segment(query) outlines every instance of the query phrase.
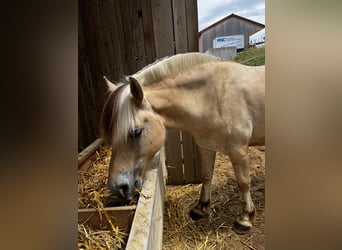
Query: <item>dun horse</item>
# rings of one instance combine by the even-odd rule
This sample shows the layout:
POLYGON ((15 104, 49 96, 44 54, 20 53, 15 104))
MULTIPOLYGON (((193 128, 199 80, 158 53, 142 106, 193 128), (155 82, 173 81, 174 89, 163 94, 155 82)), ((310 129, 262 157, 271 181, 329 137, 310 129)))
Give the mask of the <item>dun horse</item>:
MULTIPOLYGON (((237 182, 243 197, 242 211, 233 226, 234 231, 241 234, 248 232, 251 228, 255 213, 255 207, 251 198, 250 189, 250 183, 249 160, 247 152, 248 146, 257 145, 264 145, 265 137, 264 108, 265 92, 265 66, 254 67, 246 66, 237 63, 225 61, 209 55, 197 53, 186 53, 166 58, 148 66, 135 74, 128 77, 122 82, 115 85, 104 77, 110 91, 104 107, 100 123, 101 134, 105 141, 112 145, 112 155, 109 168, 109 185, 112 191, 120 194, 127 199, 132 199, 135 189, 141 187, 148 165, 164 144, 166 129, 180 129, 188 131, 192 134, 200 148, 201 163, 213 162, 217 151, 228 155, 233 165, 237 182)), ((202 189, 197 205, 189 211, 191 218, 195 220, 202 218, 207 215, 210 202, 211 184, 213 173, 212 164, 202 164, 202 189)))

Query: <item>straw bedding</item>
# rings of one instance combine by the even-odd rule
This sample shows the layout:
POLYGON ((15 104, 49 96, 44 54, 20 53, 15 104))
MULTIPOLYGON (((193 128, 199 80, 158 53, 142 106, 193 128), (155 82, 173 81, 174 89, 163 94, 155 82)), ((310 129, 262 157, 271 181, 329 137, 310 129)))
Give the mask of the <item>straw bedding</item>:
POLYGON ((257 212, 253 228, 247 235, 237 235, 231 228, 236 217, 239 213, 241 208, 240 196, 240 192, 237 186, 232 166, 227 156, 221 154, 217 154, 212 187, 211 206, 209 217, 195 222, 188 215, 189 210, 196 202, 199 196, 201 185, 167 186, 165 198, 164 228, 163 243, 163 250, 208 249, 265 249, 265 216, 264 212, 265 204, 264 194, 265 166, 265 156, 264 147, 251 147, 249 150, 252 182, 251 187, 251 193, 257 212))

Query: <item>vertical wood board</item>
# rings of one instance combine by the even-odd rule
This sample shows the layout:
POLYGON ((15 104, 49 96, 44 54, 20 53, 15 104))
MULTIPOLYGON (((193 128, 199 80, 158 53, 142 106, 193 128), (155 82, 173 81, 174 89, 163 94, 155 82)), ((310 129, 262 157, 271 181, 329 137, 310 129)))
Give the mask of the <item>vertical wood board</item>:
POLYGON ((155 61, 156 57, 155 43, 154 38, 154 26, 153 22, 152 13, 151 1, 149 0, 147 1, 142 1, 141 4, 142 13, 143 25, 143 29, 145 44, 145 51, 146 63, 149 64, 155 61))
POLYGON ((195 179, 195 167, 196 169, 195 162, 194 141, 194 140, 191 134, 187 132, 183 131, 182 132, 182 146, 184 161, 184 175, 183 179, 184 183, 194 183, 195 179))
POLYGON ((187 33, 188 52, 197 52, 199 51, 198 30, 198 21, 197 4, 197 0, 185 0, 185 4, 186 8, 185 12, 186 12, 187 33))
POLYGON ((186 14, 185 1, 172 0, 173 19, 174 33, 175 49, 175 53, 184 53, 188 51, 187 45, 188 41, 187 36, 187 25, 186 14))
POLYGON ((133 35, 133 40, 129 41, 126 41, 126 43, 131 43, 134 45, 133 48, 133 55, 132 62, 134 62, 135 66, 135 70, 129 74, 132 74, 138 71, 143 68, 147 64, 145 54, 146 54, 145 49, 145 41, 143 27, 143 21, 142 17, 143 15, 141 5, 141 1, 139 0, 131 0, 129 6, 131 24, 132 26, 132 30, 125 32, 131 32, 133 35))
POLYGON ((156 57, 159 58, 172 55, 174 54, 174 38, 172 10, 172 5, 171 0, 151 0, 153 23, 154 34, 156 50, 156 57))
POLYGON ((166 156, 166 160, 168 175, 168 183, 171 184, 184 184, 183 167, 183 160, 181 148, 181 142, 180 131, 178 130, 176 131, 168 131, 167 133, 165 147, 166 156))

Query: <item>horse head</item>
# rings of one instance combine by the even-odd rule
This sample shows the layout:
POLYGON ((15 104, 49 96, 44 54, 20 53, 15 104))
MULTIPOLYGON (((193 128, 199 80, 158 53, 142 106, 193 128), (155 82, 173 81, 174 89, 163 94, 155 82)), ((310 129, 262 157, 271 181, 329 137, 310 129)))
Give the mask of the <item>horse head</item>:
POLYGON ((112 146, 112 153, 109 168, 108 184, 113 193, 119 194, 127 200, 132 200, 136 194, 136 190, 141 188, 146 173, 151 162, 156 154, 164 144, 165 138, 165 128, 161 117, 154 112, 151 106, 144 96, 144 92, 141 86, 136 79, 130 77, 128 83, 122 84, 116 86, 104 77, 108 87, 109 94, 104 106, 101 118, 100 125, 101 134, 105 142, 112 146))

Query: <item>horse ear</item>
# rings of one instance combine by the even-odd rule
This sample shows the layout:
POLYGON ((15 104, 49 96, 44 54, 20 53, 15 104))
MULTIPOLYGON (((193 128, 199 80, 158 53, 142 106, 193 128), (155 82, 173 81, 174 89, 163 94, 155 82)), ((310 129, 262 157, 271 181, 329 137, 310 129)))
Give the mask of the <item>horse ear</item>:
POLYGON ((106 76, 103 76, 103 78, 105 81, 107 85, 108 89, 108 91, 112 92, 116 90, 117 88, 117 86, 113 84, 113 83, 108 80, 106 76))
POLYGON ((133 77, 129 77, 130 89, 131 93, 133 97, 139 104, 142 103, 144 96, 142 88, 138 81, 134 78, 133 77))

